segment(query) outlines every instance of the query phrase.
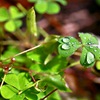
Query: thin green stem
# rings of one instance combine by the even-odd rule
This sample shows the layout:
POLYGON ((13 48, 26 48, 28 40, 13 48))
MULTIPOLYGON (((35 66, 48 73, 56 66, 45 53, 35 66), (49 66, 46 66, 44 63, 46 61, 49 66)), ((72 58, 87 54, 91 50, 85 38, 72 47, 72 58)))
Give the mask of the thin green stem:
POLYGON ((22 12, 26 14, 27 12, 27 10, 19 3, 18 2, 17 6, 22 12))
POLYGON ((40 27, 38 27, 38 30, 45 38, 49 36, 47 32, 43 29, 40 27))
POLYGON ((79 52, 75 52, 74 55, 79 56, 82 54, 79 52))
POLYGON ((4 61, 18 56, 24 54, 37 48, 41 46, 41 45, 42 44, 38 45, 29 49, 28 49, 17 54, 11 57, 4 60, 4 61))
POLYGON ((3 85, 5 80, 6 75, 5 73, 1 83, 0 88, 1 89, 3 85))
POLYGON ((66 67, 68 68, 72 67, 76 65, 80 64, 80 61, 79 61, 72 63, 66 67))
POLYGON ((29 49, 26 50, 17 54, 12 57, 14 57, 24 54, 37 48, 41 46, 41 45, 42 44, 38 45, 29 49))
POLYGON ((36 83, 37 85, 39 81, 40 83, 40 80, 34 83, 35 84, 30 85, 26 88, 19 92, 18 94, 21 94, 28 89, 36 85, 36 83))
POLYGON ((45 99, 56 91, 59 89, 55 89, 52 91, 44 97, 41 99, 39 100, 45 100, 45 99))

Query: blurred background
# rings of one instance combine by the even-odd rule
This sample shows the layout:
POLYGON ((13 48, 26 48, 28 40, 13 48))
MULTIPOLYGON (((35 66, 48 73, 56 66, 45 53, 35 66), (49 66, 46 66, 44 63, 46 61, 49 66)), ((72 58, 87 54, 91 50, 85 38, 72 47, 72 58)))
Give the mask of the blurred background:
MULTIPOLYGON (((27 10, 33 6, 35 7, 37 20, 37 25, 43 29, 49 34, 55 34, 65 36, 73 36, 77 38, 78 38, 78 32, 85 32, 90 33, 96 35, 100 40, 100 0, 59 0, 57 1, 57 5, 52 8, 51 11, 47 11, 46 13, 45 6, 46 5, 45 2, 47 1, 39 0, 41 1, 41 5, 40 6, 36 5, 36 4, 38 0, 0 0, 0 8, 4 7, 8 9, 12 6, 14 6, 23 11, 27 10), (42 8, 42 11, 41 12, 38 8, 39 6, 41 10, 42 8)), ((66 70, 65 71, 65 78, 68 85, 73 91, 73 93, 60 93, 63 99, 64 100, 100 100, 100 62, 97 62, 93 68, 84 69, 82 66, 75 66, 74 68, 70 68, 66 70)), ((4 28, 3 29, 3 31, 7 33, 15 31, 17 29, 10 30, 6 27, 3 27, 4 22, 1 19, 0 26, 4 28)), ((23 17, 22 16, 23 24, 18 26, 24 31, 25 29, 25 18, 23 17)), ((24 48, 30 48, 31 46, 30 47, 29 45, 24 48)), ((0 28, 0 32, 2 33, 2 31, 0 28)), ((10 33, 10 37, 14 37, 11 35, 10 33)), ((74 57, 72 57, 75 59, 78 59, 74 57)))

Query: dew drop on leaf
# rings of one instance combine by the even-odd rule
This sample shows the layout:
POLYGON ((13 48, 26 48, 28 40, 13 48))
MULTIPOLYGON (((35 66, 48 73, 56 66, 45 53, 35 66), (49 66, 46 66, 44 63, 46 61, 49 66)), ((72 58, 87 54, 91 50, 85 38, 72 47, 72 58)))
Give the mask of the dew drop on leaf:
POLYGON ((69 39, 65 37, 66 38, 64 38, 61 40, 65 43, 68 43, 69 41, 69 39))
POLYGON ((94 50, 95 53, 97 50, 94 50))
POLYGON ((86 37, 83 38, 86 39, 86 37))
POLYGON ((63 44, 62 47, 62 49, 66 50, 70 48, 68 44, 63 44))
POLYGON ((72 43, 72 46, 75 46, 75 43, 72 43))
POLYGON ((89 42, 88 45, 91 45, 93 43, 89 42))
POLYGON ((93 46, 90 46, 90 48, 93 48, 93 46))
POLYGON ((90 52, 88 52, 87 55, 87 63, 89 64, 93 63, 95 59, 94 60, 94 55, 90 52))

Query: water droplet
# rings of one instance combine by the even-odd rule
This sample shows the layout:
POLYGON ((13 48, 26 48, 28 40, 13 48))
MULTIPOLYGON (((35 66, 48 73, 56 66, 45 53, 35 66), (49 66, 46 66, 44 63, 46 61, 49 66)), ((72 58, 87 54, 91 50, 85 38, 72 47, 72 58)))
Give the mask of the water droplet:
POLYGON ((62 49, 66 50, 70 48, 68 44, 63 44, 62 47, 62 49))
POLYGON ((88 52, 87 55, 87 63, 89 64, 93 63, 95 59, 94 60, 94 55, 90 52, 88 52))
POLYGON ((96 50, 95 48, 94 52, 98 51, 96 50))
POLYGON ((93 48, 93 46, 90 46, 90 48, 93 48))
POLYGON ((86 37, 83 38, 86 39, 86 37))
POLYGON ((88 45, 91 45, 93 43, 89 42, 88 45))
POLYGON ((76 43, 72 43, 73 47, 75 44, 76 43))
POLYGON ((65 38, 67 37, 63 38, 62 40, 64 43, 68 43, 69 42, 69 38, 65 38))

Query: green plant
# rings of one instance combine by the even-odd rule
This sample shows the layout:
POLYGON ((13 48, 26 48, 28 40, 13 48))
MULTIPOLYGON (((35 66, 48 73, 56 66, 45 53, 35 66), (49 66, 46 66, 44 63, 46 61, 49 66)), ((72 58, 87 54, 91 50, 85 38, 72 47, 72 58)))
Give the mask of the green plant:
POLYGON ((100 6, 100 0, 96 0, 97 4, 99 4, 100 6))
POLYGON ((9 10, 5 8, 4 7, 0 8, 0 22, 5 22, 4 27, 7 31, 12 32, 13 32, 17 29, 19 29, 22 25, 22 21, 19 19, 25 16, 25 13, 19 11, 17 7, 13 6, 10 6, 9 10))
POLYGON ((81 38, 82 43, 81 43, 74 38, 72 37, 65 37, 60 39, 59 41, 60 45, 59 44, 58 50, 61 55, 65 57, 69 57, 70 56, 80 47, 82 47, 82 53, 80 58, 80 62, 83 66, 88 67, 90 67, 94 65, 95 64, 95 60, 100 60, 100 49, 96 46, 98 46, 98 39, 97 41, 96 37, 92 36, 91 34, 85 33, 86 34, 82 33, 79 33, 79 37, 81 38))
MULTIPOLYGON (((81 40, 81 42, 80 42, 76 39, 75 38, 70 36, 66 37, 62 37, 58 35, 48 35, 42 30, 41 34, 45 37, 44 38, 43 40, 39 40, 39 34, 37 31, 35 19, 35 13, 33 8, 31 8, 27 13, 27 28, 28 33, 26 32, 25 36, 30 39, 30 37, 36 42, 32 42, 34 46, 32 48, 25 50, 21 52, 20 48, 14 45, 16 43, 10 44, 8 45, 6 49, 1 56, 0 69, 0 83, 1 81, 0 90, 1 97, 0 99, 19 100, 43 100, 47 98, 47 100, 61 100, 61 98, 59 94, 59 91, 71 92, 71 91, 67 86, 66 88, 66 83, 64 79, 64 70, 67 68, 72 67, 78 64, 80 64, 85 67, 92 67, 95 63, 96 60, 100 60, 100 49, 96 46, 98 46, 98 40, 92 35, 88 33, 79 33, 79 36, 81 40), (76 55, 80 56, 80 61, 70 62, 74 59, 72 57, 71 59, 71 55, 76 55), (34 24, 31 23, 33 22, 34 24)), ((27 38, 27 43, 30 43, 27 38)), ((3 41, 1 41, 2 43, 3 45, 3 41)))
POLYGON ((28 0, 29 2, 32 2, 35 3, 34 7, 37 12, 41 14, 47 13, 47 14, 56 14, 56 13, 59 13, 60 10, 60 7, 58 3, 60 3, 60 4, 65 5, 67 4, 67 1, 66 0, 28 0), (57 2, 59 2, 57 3, 57 2))

